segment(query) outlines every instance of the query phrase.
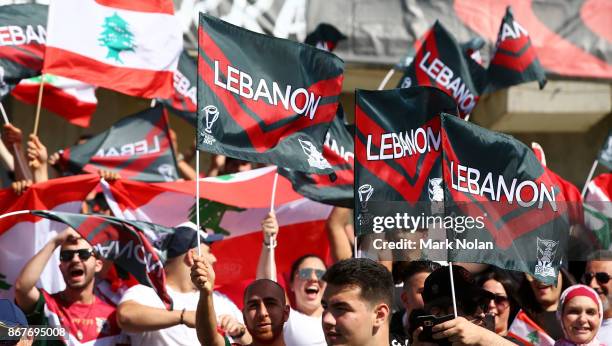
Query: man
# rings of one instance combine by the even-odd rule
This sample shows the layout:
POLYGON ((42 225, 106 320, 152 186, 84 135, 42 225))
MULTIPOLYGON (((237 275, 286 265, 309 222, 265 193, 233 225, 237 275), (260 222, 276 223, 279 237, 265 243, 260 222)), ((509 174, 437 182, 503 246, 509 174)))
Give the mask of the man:
MULTIPOLYGON (((421 340, 420 335, 423 331, 423 326, 417 326, 413 334, 413 346, 444 344, 445 345, 454 344, 487 346, 492 345, 504 346, 516 344, 505 339, 485 327, 485 310, 494 295, 476 285, 470 273, 462 267, 455 265, 452 269, 458 317, 436 325, 432 326, 432 335, 434 343, 421 340)), ((434 315, 438 317, 453 315, 453 301, 451 289, 449 267, 441 267, 430 274, 425 281, 422 294, 426 315, 434 315)))
POLYGON ((3 337, 8 337, 8 339, 4 339, 0 338, 0 345, 7 346, 25 346, 32 345, 33 337, 26 332, 18 332, 19 334, 15 336, 15 330, 19 331, 22 328, 27 328, 28 324, 27 320, 23 312, 13 303, 9 300, 5 299, 0 299, 0 335, 3 337))
MULTIPOLYGON (((45 245, 24 267, 15 284, 15 299, 19 307, 27 314, 27 318, 30 325, 41 325, 55 327, 64 327, 68 335, 64 338, 65 342, 70 344, 96 342, 115 344, 125 341, 120 329, 116 323, 115 308, 94 295, 94 275, 102 268, 102 262, 97 257, 91 245, 86 241, 74 230, 69 229, 59 234, 45 245), (61 263, 59 267, 66 285, 66 289, 53 295, 35 286, 46 264, 59 246, 61 263)), ((36 340, 35 345, 65 344, 59 340, 36 340)))
MULTIPOLYGON (((201 241, 200 250, 202 255, 211 263, 215 262, 216 258, 210 251, 208 244, 214 240, 213 235, 203 236, 207 233, 196 232, 196 227, 191 221, 178 226, 167 241, 167 260, 164 267, 166 275, 166 289, 173 301, 173 311, 168 311, 159 297, 152 288, 142 285, 136 285, 127 290, 123 296, 118 307, 118 323, 130 336, 133 345, 192 345, 199 344, 195 328, 195 311, 198 304, 198 294, 190 279, 190 269, 194 262, 194 257, 197 252, 197 238, 200 233, 201 241)), ((246 331, 238 308, 224 295, 214 291, 213 298, 221 327, 228 335, 242 343, 250 341, 250 337, 246 331)))
POLYGON ((399 275, 403 284, 402 291, 400 297, 404 309, 400 310, 393 314, 391 321, 390 330, 392 337, 392 343, 404 345, 410 334, 409 318, 412 311, 423 308, 424 304, 421 294, 424 288, 424 283, 429 274, 441 266, 437 263, 429 261, 413 261, 409 262, 402 262, 406 264, 399 268, 399 275))
POLYGON ((594 289, 599 295, 603 305, 604 312, 603 321, 597 336, 599 340, 612 340, 612 251, 597 251, 592 255, 587 263, 583 280, 584 283, 594 289))
MULTIPOLYGON (((243 316, 248 330, 253 340, 251 345, 256 346, 262 345, 285 346, 283 331, 284 324, 289 319, 290 308, 286 301, 284 289, 274 281, 267 279, 258 279, 253 282, 245 289, 244 298, 243 316)), ((200 297, 197 312, 197 326, 198 338, 202 345, 209 346, 222 346, 227 345, 226 339, 218 332, 213 296, 213 291, 215 276, 212 266, 205 257, 196 257, 191 272, 192 281, 200 291, 200 297)))
POLYGON ((391 273, 382 264, 366 258, 352 258, 339 261, 330 267, 322 278, 328 283, 323 295, 322 303, 324 310, 322 318, 323 328, 328 345, 376 346, 389 345, 389 324, 394 285, 391 273))

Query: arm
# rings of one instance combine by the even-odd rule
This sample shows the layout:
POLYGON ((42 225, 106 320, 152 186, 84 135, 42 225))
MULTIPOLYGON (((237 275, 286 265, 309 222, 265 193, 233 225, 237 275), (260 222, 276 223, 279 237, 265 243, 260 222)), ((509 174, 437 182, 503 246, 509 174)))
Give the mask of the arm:
POLYGON ((256 277, 257 279, 266 278, 277 282, 275 258, 272 255, 271 247, 274 248, 276 243, 276 239, 279 229, 278 223, 276 218, 274 212, 270 212, 262 222, 262 228, 264 240, 263 242, 258 264, 256 277))
POLYGON ((14 171, 14 159, 12 155, 7 148, 4 143, 4 141, 0 141, 0 159, 6 170, 10 171, 14 171))
POLYGON ((211 156, 211 162, 210 167, 207 173, 207 177, 212 177, 219 176, 225 165, 226 159, 226 157, 222 155, 218 155, 216 154, 211 156))
POLYGON ((125 331, 134 333, 152 331, 172 327, 177 325, 184 324, 191 328, 195 328, 195 312, 179 310, 169 311, 165 309, 151 307, 143 305, 131 300, 127 300, 119 305, 117 309, 117 321, 120 327, 125 331), (181 322, 181 314, 183 316, 181 322))
POLYGON ((482 346, 494 345, 499 346, 515 346, 514 343, 487 329, 474 324, 463 317, 458 317, 454 319, 437 325, 432 328, 432 335, 435 340, 446 339, 453 343, 482 346))
POLYGON ((216 315, 213 303, 213 291, 215 275, 214 271, 211 265, 202 258, 198 256, 194 256, 194 264, 191 269, 191 280, 200 292, 200 296, 196 313, 196 328, 198 339, 203 346, 225 346, 225 339, 217 332, 217 326, 216 315))
POLYGON ((353 256, 352 251, 352 246, 345 229, 351 214, 351 210, 347 208, 334 207, 326 223, 326 229, 330 245, 330 251, 334 262, 344 259, 350 258, 353 256))
POLYGON ((196 175, 196 170, 188 163, 183 159, 180 159, 180 155, 177 159, 177 166, 179 173, 180 177, 181 177, 186 180, 196 180, 197 174, 196 175))
POLYGON ((25 265, 15 283, 15 299, 18 306, 26 313, 31 313, 40 295, 40 291, 35 286, 44 268, 51 257, 55 249, 70 238, 77 239, 81 236, 72 229, 69 229, 59 234, 50 241, 25 265))
POLYGON ((48 156, 46 147, 42 143, 36 135, 30 134, 30 139, 27 143, 27 153, 28 165, 32 170, 34 181, 36 183, 43 182, 48 180, 48 173, 47 164, 48 156))
POLYGON ((20 129, 10 124, 4 124, 2 131, 2 140, 7 149, 10 151, 14 159, 14 166, 15 180, 32 180, 32 175, 28 168, 23 154, 21 150, 22 148, 22 133, 20 129))

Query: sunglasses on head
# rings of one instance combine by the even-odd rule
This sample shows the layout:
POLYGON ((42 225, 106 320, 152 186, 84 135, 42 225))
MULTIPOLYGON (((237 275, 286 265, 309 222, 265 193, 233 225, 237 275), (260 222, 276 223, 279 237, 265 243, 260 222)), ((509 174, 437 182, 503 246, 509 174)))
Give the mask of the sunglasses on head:
POLYGON ((583 283, 587 285, 591 282, 594 277, 599 284, 605 284, 609 282, 611 278, 610 274, 609 274, 605 272, 595 272, 597 273, 591 272, 585 272, 583 276, 583 283))
POLYGON ((75 254, 78 254, 79 258, 79 259, 84 261, 89 259, 90 257, 94 255, 94 253, 93 249, 80 249, 76 250, 66 250, 60 251, 60 260, 63 262, 67 262, 72 261, 73 258, 75 254))
POLYGON ((318 280, 321 280, 324 274, 325 274, 325 270, 320 269, 308 268, 303 268, 298 270, 298 275, 300 279, 306 280, 310 279, 312 277, 312 273, 314 272, 318 280))

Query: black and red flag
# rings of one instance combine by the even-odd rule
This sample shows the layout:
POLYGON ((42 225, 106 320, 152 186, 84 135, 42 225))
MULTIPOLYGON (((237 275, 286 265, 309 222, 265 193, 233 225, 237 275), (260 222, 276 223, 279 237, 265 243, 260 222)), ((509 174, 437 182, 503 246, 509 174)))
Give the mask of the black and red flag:
POLYGON ((110 129, 91 138, 84 143, 67 148, 61 152, 60 164, 66 169, 78 174, 83 171, 90 172, 96 172, 102 170, 117 172, 124 178, 134 180, 153 182, 173 181, 178 179, 176 163, 169 133, 167 114, 161 105, 156 106, 122 119, 113 125, 110 129))
POLYGON ((0 6, 0 99, 7 95, 10 91, 20 80, 40 75, 42 66, 46 40, 46 29, 48 6, 35 4, 21 4, 0 6))
POLYGON ((448 260, 453 261, 491 264, 501 268, 522 271, 530 274, 543 283, 556 283, 559 267, 565 255, 569 233, 568 208, 561 190, 545 170, 529 147, 510 136, 491 131, 449 115, 442 114, 441 121, 444 191, 444 217, 453 216, 454 227, 446 227, 447 242, 452 245, 448 250, 448 260))
POLYGON ((337 28, 330 24, 326 23, 320 23, 315 29, 315 30, 306 36, 305 43, 326 51, 332 52, 340 41, 347 39, 348 38, 337 29, 337 28))
MULTIPOLYGON (((440 114, 444 112, 457 114, 457 107, 454 99, 438 88, 428 87, 413 87, 380 91, 356 90, 355 127, 355 204, 357 217, 367 202, 371 206, 388 209, 388 202, 399 202, 394 205, 412 209, 421 201, 430 201, 433 194, 436 201, 441 201, 441 155, 442 147, 440 129, 440 114)), ((358 235, 371 232, 370 225, 361 226, 357 222, 355 230, 358 235)))
POLYGON ((456 100, 462 118, 471 113, 475 106, 486 84, 486 76, 485 69, 469 56, 448 31, 437 20, 432 27, 425 35, 421 45, 409 66, 405 69, 404 74, 399 83, 397 88, 405 88, 413 86, 433 86, 441 89, 456 100))
POLYGON ((174 71, 173 84, 173 93, 171 99, 158 99, 158 101, 171 110, 171 112, 177 115, 195 127, 197 126, 197 93, 196 89, 197 83, 197 66, 195 60, 184 50, 179 59, 177 70, 174 71))
POLYGON ((198 76, 198 116, 197 149, 249 161, 275 164, 279 166, 311 173, 332 173, 331 166, 322 155, 322 143, 336 113, 343 77, 343 61, 332 54, 308 45, 255 33, 233 25, 205 14, 200 14, 198 76))
POLYGON ((545 72, 537 56, 535 48, 532 44, 527 30, 515 20, 510 6, 508 6, 505 15, 502 20, 496 43, 496 50, 487 71, 488 77, 487 93, 500 89, 527 82, 534 81, 538 81, 541 90, 546 83, 546 79, 545 72))
POLYGON ((116 265, 132 275, 138 282, 155 290, 167 309, 172 309, 172 300, 166 289, 166 281, 163 263, 165 261, 164 246, 174 230, 170 228, 150 223, 139 221, 129 221, 102 215, 89 215, 63 212, 34 210, 31 214, 64 223, 79 233, 84 239, 88 241, 100 256, 115 263, 116 265))
POLYGON ((312 200, 327 204, 348 208, 353 208, 354 172, 354 142, 353 138, 354 128, 344 123, 344 116, 341 104, 338 108, 338 113, 329 129, 325 139, 323 150, 323 155, 331 165, 334 171, 332 174, 309 174, 297 171, 279 167, 278 172, 291 181, 293 189, 300 194, 312 200))

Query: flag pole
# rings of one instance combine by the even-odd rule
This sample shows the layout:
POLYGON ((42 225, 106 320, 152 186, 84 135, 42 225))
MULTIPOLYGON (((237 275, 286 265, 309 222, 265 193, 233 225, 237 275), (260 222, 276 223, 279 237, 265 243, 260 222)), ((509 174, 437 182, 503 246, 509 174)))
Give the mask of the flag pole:
MULTIPOLYGON (((14 163, 16 162, 18 166, 23 173, 26 180, 33 180, 31 173, 27 165, 23 160, 24 158, 18 148, 16 143, 13 143, 12 147, 15 154, 13 155, 14 163)), ((5 124, 10 124, 6 113, 2 103, 0 101, 0 111, 4 120, 5 124)))
POLYGON ((453 263, 451 262, 449 262, 449 270, 450 276, 451 290, 453 306, 454 318, 458 318, 457 313, 456 299, 454 283, 453 272, 453 263))
POLYGON ((32 211, 30 210, 18 210, 20 211, 15 211, 0 215, 0 219, 11 216, 23 214, 28 214, 32 211))
POLYGON ((392 67, 387 73, 386 75, 381 82, 377 90, 383 90, 386 85, 391 78, 395 72, 395 67, 392 67))
POLYGON ((196 180, 196 218, 197 246, 198 256, 201 256, 200 241, 200 202, 199 204, 200 196, 200 187, 199 189, 200 183, 200 151, 196 147, 196 177, 195 182, 196 180))
MULTIPOLYGON (((277 244, 276 235, 270 239, 269 253, 270 259, 269 264, 270 262, 270 275, 273 275, 274 278, 276 274, 272 272, 276 270, 274 258, 275 254, 275 248, 277 244)), ((272 189, 271 198, 270 208, 270 212, 274 212, 275 200, 277 186, 278 176, 278 166, 277 168, 274 177, 273 185, 272 189)))
POLYGON ((588 176, 587 178, 581 194, 582 199, 586 198, 585 197, 589 182, 590 182, 592 178, 596 168, 598 164, 598 159, 594 160, 594 161, 588 176))
POLYGON ((38 128, 39 124, 41 107, 42 101, 43 92, 44 84, 44 72, 41 77, 41 83, 40 83, 38 96, 36 113, 34 126, 33 135, 37 135, 38 128))

